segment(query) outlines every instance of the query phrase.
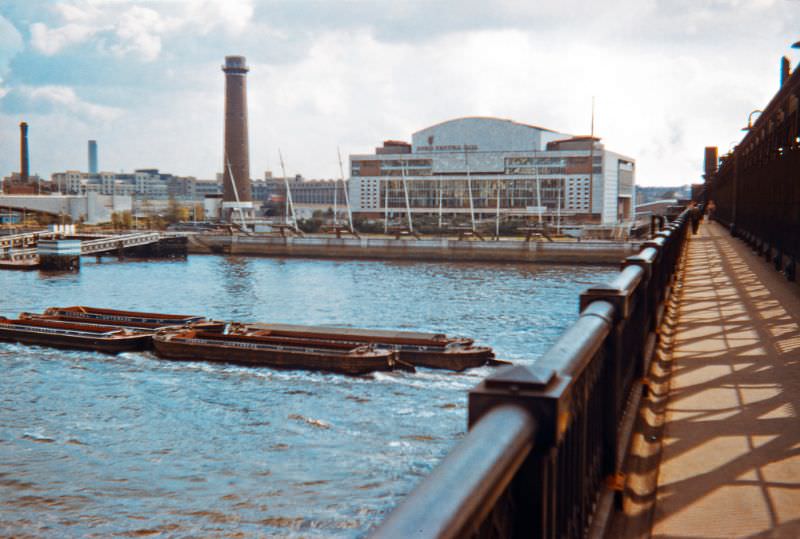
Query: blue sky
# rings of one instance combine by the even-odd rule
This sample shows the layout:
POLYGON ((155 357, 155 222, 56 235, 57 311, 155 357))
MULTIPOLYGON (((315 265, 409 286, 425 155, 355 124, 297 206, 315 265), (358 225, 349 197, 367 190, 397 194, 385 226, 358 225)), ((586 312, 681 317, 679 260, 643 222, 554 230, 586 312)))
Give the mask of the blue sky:
POLYGON ((338 177, 337 145, 344 154, 369 152, 384 139, 409 139, 412 132, 450 118, 475 115, 498 116, 578 135, 589 132, 592 96, 596 96, 596 131, 609 148, 637 159, 637 182, 643 185, 676 185, 699 180, 704 145, 718 145, 723 153, 741 137, 749 111, 763 107, 777 89, 780 56, 786 53, 797 66, 800 53, 788 47, 800 38, 800 0, 617 0, 613 2, 460 1, 186 0, 137 1, 133 0, 2 0, 0 12, 0 176, 18 169, 18 122, 30 123, 31 170, 44 176, 67 169, 86 170, 86 140, 98 139, 101 170, 152 168, 209 179, 221 170, 224 78, 220 68, 226 54, 245 54, 251 69, 248 85, 252 177, 261 177, 267 168, 279 174, 278 150, 283 151, 288 173, 314 178, 338 177))

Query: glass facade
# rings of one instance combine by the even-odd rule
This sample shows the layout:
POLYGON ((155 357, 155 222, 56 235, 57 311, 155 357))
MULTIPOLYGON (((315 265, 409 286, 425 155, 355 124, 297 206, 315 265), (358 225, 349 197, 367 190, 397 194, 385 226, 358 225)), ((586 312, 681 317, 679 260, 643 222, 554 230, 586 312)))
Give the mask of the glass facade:
POLYGON ((496 210, 498 194, 501 209, 511 209, 524 210, 529 207, 541 205, 553 210, 566 207, 566 198, 567 192, 563 178, 539 178, 539 187, 537 191, 537 179, 529 177, 523 178, 456 177, 448 176, 435 179, 401 178, 379 178, 379 187, 378 200, 380 208, 399 209, 406 209, 406 191, 408 195, 408 205, 413 209, 437 211, 439 207, 449 210, 470 208, 469 192, 471 186, 472 206, 475 210, 496 210))
MULTIPOLYGON (((413 210, 438 212, 439 208, 451 212, 470 211, 469 188, 472 194, 472 209, 479 212, 496 211, 499 195, 501 211, 518 213, 542 206, 546 212, 562 211, 591 212, 591 183, 589 179, 589 156, 555 155, 551 152, 537 152, 529 156, 505 156, 495 153, 489 157, 500 162, 502 172, 497 174, 435 173, 433 159, 424 159, 414 155, 388 157, 381 159, 354 159, 351 163, 351 176, 359 179, 361 210, 405 210, 407 203, 413 210)), ((599 177, 602 173, 602 154, 594 157, 594 173, 599 177)), ((478 157, 470 153, 463 162, 479 163, 478 157)))

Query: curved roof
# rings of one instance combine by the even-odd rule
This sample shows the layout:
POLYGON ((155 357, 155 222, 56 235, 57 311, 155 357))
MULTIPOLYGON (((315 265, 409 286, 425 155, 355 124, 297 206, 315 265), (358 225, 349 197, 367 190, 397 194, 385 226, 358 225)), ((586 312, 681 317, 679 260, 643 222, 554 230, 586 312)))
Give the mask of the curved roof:
POLYGON ((511 120, 491 117, 474 116, 457 118, 438 123, 416 132, 412 136, 413 152, 434 152, 468 150, 473 151, 521 151, 544 150, 547 143, 553 140, 571 137, 570 135, 537 126, 516 122, 511 120))
POLYGON ((515 121, 513 120, 502 118, 486 116, 464 116, 456 118, 442 121, 422 129, 416 132, 417 133, 442 126, 451 123, 462 122, 465 120, 474 120, 492 122, 505 123, 534 129, 544 131, 556 133, 556 131, 538 126, 515 121))

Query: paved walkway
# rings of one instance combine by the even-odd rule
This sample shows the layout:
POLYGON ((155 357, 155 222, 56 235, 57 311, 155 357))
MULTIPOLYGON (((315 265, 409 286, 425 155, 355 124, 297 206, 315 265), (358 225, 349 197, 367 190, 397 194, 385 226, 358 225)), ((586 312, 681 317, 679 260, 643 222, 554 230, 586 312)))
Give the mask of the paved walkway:
POLYGON ((691 238, 674 340, 673 363, 652 532, 653 537, 777 537, 800 538, 800 286, 789 283, 766 262, 752 253, 745 243, 731 237, 722 227, 714 223, 702 226, 700 234, 691 238))

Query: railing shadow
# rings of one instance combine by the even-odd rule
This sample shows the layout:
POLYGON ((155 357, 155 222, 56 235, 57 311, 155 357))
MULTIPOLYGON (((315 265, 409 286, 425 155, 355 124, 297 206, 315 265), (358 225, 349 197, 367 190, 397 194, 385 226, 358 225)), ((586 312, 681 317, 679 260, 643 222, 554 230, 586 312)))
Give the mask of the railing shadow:
MULTIPOLYGON (((786 297, 785 293, 770 289, 755 271, 758 260, 746 260, 744 246, 735 246, 712 226, 707 237, 692 242, 684 285, 684 302, 676 328, 673 374, 657 504, 654 516, 655 537, 669 537, 678 525, 670 519, 681 512, 722 514, 723 509, 714 506, 722 499, 735 502, 738 495, 747 498, 749 522, 743 524, 741 516, 731 515, 731 526, 740 526, 739 533, 768 533, 772 530, 800 529, 798 522, 800 439, 800 297, 786 297), (794 469, 794 477, 780 477, 794 469)), ((701 526, 692 533, 701 533, 701 526)))

